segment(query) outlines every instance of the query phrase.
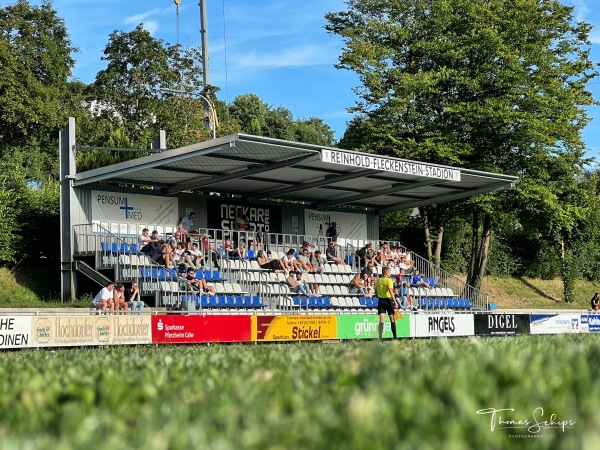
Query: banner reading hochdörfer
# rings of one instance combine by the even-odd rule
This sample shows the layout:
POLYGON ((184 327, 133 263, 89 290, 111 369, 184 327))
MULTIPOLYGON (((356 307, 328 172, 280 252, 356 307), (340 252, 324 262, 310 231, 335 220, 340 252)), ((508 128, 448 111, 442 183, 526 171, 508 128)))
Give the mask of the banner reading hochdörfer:
MULTIPOLYGON (((341 315, 337 316, 337 339, 378 339, 379 316, 375 314, 369 315, 341 315)), ((410 337, 410 325, 411 315, 404 315, 404 318, 396 320, 397 337, 410 337)), ((387 317, 384 326, 383 338, 392 338, 391 326, 387 317)))
POLYGON ((57 316, 33 318, 32 323, 32 347, 77 346, 145 344, 152 343, 151 321, 149 316, 95 316, 57 316))

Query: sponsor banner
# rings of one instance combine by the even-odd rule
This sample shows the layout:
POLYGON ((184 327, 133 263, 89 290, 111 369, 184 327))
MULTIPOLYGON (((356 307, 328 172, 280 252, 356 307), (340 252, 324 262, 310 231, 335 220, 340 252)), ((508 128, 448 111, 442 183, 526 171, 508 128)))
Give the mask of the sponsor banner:
POLYGON ((172 343, 176 344, 187 343, 230 342, 251 342, 251 327, 252 323, 251 316, 242 315, 158 315, 152 317, 152 343, 172 343))
MULTIPOLYGON (((369 315, 341 315, 337 316, 337 339, 378 339, 379 316, 375 314, 369 315)), ((404 315, 404 319, 398 319, 396 323, 397 333, 398 337, 410 337, 410 325, 411 315, 404 315)), ((391 325, 387 317, 384 326, 383 338, 392 338, 391 325)))
POLYGON ((31 327, 32 321, 32 316, 0 316, 0 349, 17 348, 32 347, 31 327))
POLYGON ((457 181, 461 181, 461 174, 460 170, 448 167, 441 167, 435 165, 380 156, 376 155, 337 150, 321 149, 321 161, 329 163, 343 165, 357 168, 372 169, 408 175, 440 179, 444 180, 457 181))
POLYGON ((338 233, 338 243, 344 245, 348 239, 352 239, 356 240, 360 239, 365 240, 368 238, 367 233, 367 222, 365 214, 360 214, 331 211, 321 211, 306 209, 304 214, 305 226, 305 234, 317 236, 322 229, 323 237, 332 223, 336 222, 338 233))
POLYGON ((252 320, 253 340, 260 341, 285 341, 337 339, 337 324, 335 315, 283 315, 281 316, 252 316, 252 320))
POLYGON ((281 233, 282 227, 282 210, 280 206, 250 205, 243 203, 234 201, 228 198, 210 197, 207 200, 207 227, 217 229, 243 231, 251 231, 273 233, 281 233))
POLYGON ((539 314, 541 315, 532 314, 530 329, 532 334, 551 334, 574 333, 580 333, 581 316, 578 314, 539 314))
POLYGON ((74 346, 117 345, 135 344, 148 344, 152 342, 151 337, 150 316, 110 316, 106 315, 100 316, 66 316, 36 317, 32 318, 33 347, 74 346))
MULTIPOLYGON (((97 191, 91 191, 92 199, 92 223, 108 222, 113 223, 117 222, 126 226, 126 224, 139 224, 141 225, 152 224, 152 226, 177 226, 179 222, 178 209, 178 199, 174 197, 155 196, 147 195, 124 193, 97 191)), ((119 232, 122 230, 110 230, 119 232)))
POLYGON ((429 314, 425 315, 415 315, 413 320, 415 325, 412 337, 456 336, 470 336, 474 335, 474 323, 472 314, 450 314, 446 315, 440 314, 429 314))
POLYGON ((474 330, 476 335, 513 335, 517 334, 530 333, 530 318, 529 314, 476 314, 474 317, 474 330))
POLYGON ((591 315, 581 315, 581 323, 580 332, 600 332, 600 315, 596 314, 591 315))

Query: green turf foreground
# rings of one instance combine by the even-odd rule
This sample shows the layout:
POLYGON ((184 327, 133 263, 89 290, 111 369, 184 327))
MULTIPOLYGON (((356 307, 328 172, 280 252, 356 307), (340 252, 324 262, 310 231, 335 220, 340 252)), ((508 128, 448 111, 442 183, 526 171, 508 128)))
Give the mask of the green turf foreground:
POLYGON ((474 339, 405 340, 397 342, 313 343, 265 345, 176 346, 22 351, 0 353, 0 444, 1 448, 116 449, 288 449, 292 448, 329 449, 499 449, 510 448, 595 449, 600 441, 600 336, 590 334, 474 339), (508 420, 542 424, 533 428, 502 429, 508 420), (495 415, 475 413, 486 408, 515 408, 495 415), (564 429, 555 423, 569 422, 564 429), (544 420, 554 428, 544 429, 544 420))

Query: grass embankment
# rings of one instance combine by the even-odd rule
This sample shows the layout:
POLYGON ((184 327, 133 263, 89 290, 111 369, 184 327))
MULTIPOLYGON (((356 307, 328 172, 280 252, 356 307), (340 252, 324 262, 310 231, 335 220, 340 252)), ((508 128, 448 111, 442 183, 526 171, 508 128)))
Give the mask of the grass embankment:
MULTIPOLYGON (((593 293, 600 290, 600 284, 578 280, 574 302, 566 304, 562 300, 562 284, 560 280, 543 280, 523 278, 508 278, 486 277, 483 286, 483 291, 489 294, 490 302, 495 302, 499 308, 552 309, 587 309, 593 293)), ((0 308, 20 308, 25 307, 42 308, 68 306, 73 307, 89 307, 90 297, 74 303, 61 304, 59 300, 59 292, 47 286, 56 286, 56 278, 60 276, 58 270, 50 271, 46 269, 31 269, 27 271, 19 271, 18 277, 5 268, 0 268, 0 308), (53 283, 48 282, 52 279, 53 283)))
POLYGON ((6 448, 167 449, 211 448, 226 449, 443 449, 563 448, 592 449, 600 442, 600 417, 597 413, 597 400, 600 396, 600 339, 596 334, 473 339, 404 340, 395 342, 309 343, 283 345, 238 345, 137 347, 22 351, 3 354, 0 369, 0 440, 6 448), (503 429, 498 416, 492 432, 490 415, 478 415, 476 411, 488 408, 515 408, 498 414, 504 420, 552 421, 573 421, 572 426, 547 429, 503 429))

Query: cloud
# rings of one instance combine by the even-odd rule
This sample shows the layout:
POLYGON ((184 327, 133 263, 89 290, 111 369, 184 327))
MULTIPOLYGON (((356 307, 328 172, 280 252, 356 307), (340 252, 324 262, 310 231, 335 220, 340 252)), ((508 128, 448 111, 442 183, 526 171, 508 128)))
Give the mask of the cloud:
POLYGON ((122 23, 129 24, 137 24, 145 21, 145 19, 150 17, 161 12, 161 8, 154 8, 150 10, 143 13, 136 14, 125 18, 122 23))
POLYGON ((310 44, 308 45, 291 47, 277 52, 272 52, 264 51, 260 53, 256 51, 240 55, 236 59, 236 69, 273 69, 289 67, 298 67, 322 65, 327 65, 335 63, 339 50, 333 46, 310 44))

